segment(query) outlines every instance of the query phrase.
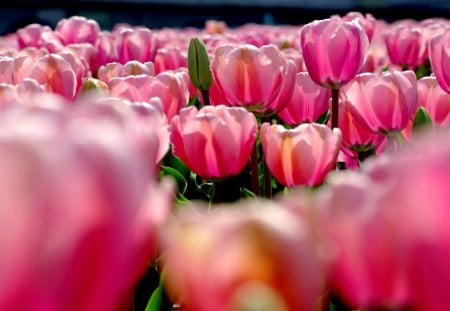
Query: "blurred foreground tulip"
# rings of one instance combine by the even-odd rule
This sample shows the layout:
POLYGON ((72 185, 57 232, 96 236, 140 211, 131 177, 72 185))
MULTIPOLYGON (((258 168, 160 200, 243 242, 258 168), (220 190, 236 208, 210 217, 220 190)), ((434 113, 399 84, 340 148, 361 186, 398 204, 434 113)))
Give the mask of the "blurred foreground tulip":
POLYGON ((165 261, 166 280, 165 285, 172 298, 183 302, 189 310, 204 311, 237 311, 244 310, 283 311, 300 310, 309 311, 318 310, 323 282, 323 264, 318 254, 318 250, 307 223, 287 210, 275 204, 262 201, 243 201, 239 204, 220 207, 221 210, 208 214, 203 211, 183 214, 170 224, 164 238, 166 254, 165 261))
POLYGON ((257 132, 257 123, 254 115, 239 107, 219 106, 206 106, 198 111, 194 106, 182 109, 179 114, 171 120, 171 141, 173 145, 173 154, 181 159, 188 168, 198 175, 204 178, 224 178, 239 174, 247 163, 255 143, 257 132))
POLYGON ((265 161, 274 177, 282 184, 288 187, 301 186, 317 186, 323 183, 328 174, 335 166, 337 158, 341 145, 341 133, 339 129, 331 129, 325 125, 313 124, 302 124, 293 129, 289 130, 280 125, 272 125, 263 122, 260 132, 265 161))
MULTIPOLYGON (((70 112, 65 108, 23 108, 3 112, 1 116, 0 161, 1 173, 9 177, 0 181, 0 279, 0 310, 114 310, 140 276, 149 262, 155 257, 157 228, 166 219, 170 205, 170 188, 166 185, 157 186, 152 179, 153 172, 148 171, 117 120, 112 118, 94 119, 86 113, 70 112)), ((94 106, 84 105, 83 110, 94 106)))

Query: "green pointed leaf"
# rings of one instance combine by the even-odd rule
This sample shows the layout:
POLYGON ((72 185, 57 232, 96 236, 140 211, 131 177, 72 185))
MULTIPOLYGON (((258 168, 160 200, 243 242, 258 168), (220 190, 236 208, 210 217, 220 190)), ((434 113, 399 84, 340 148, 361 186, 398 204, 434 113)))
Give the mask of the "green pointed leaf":
POLYGON ((429 114, 425 108, 421 107, 417 110, 413 122, 413 131, 414 133, 424 128, 429 127, 433 125, 433 122, 429 114))
POLYGON ((246 188, 241 188, 241 192, 243 197, 246 198, 254 198, 256 199, 257 197, 252 191, 246 188))
POLYGON ((178 189, 179 193, 183 194, 186 192, 188 184, 186 180, 182 174, 174 168, 166 166, 162 166, 161 168, 160 175, 161 177, 166 176, 171 176, 176 182, 178 186, 178 189))
POLYGON ((160 311, 161 306, 163 297, 163 291, 161 283, 154 291, 151 296, 145 309, 145 311, 160 311))

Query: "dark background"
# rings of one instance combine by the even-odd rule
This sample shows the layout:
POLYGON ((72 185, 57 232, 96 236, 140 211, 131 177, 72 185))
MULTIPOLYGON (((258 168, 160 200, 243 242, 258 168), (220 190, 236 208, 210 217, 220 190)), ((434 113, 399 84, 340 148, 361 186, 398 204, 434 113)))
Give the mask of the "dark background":
POLYGON ((203 27, 206 20, 211 19, 223 20, 231 27, 247 23, 300 25, 316 19, 326 18, 333 14, 344 14, 349 11, 355 10, 365 13, 369 12, 379 19, 383 19, 389 22, 400 19, 409 18, 420 20, 432 17, 450 17, 450 1, 446 0, 349 0, 220 0, 69 0, 62 1, 47 0, 2 0, 0 7, 0 34, 6 34, 31 23, 38 23, 54 27, 59 19, 75 15, 80 15, 95 19, 104 30, 110 30, 116 23, 123 22, 135 25, 143 25, 151 28, 174 27, 203 27))

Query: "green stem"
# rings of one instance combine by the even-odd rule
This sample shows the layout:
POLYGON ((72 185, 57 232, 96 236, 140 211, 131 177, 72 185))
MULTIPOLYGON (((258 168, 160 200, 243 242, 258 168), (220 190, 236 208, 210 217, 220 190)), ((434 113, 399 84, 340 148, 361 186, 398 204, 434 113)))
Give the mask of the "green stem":
POLYGON ((339 89, 332 89, 332 98, 331 117, 331 126, 333 129, 339 127, 338 123, 339 121, 339 89))
POLYGON ((369 157, 375 154, 375 149, 373 148, 371 149, 366 150, 362 151, 358 151, 357 153, 358 157, 358 162, 359 166, 369 157))
POLYGON ((210 103, 209 90, 201 90, 201 93, 203 98, 203 102, 204 106, 206 106, 210 105, 210 103))
POLYGON ((265 197, 270 199, 271 197, 272 199, 272 176, 266 161, 264 161, 264 177, 265 193, 265 197))
POLYGON ((257 155, 258 155, 257 145, 256 141, 251 155, 251 183, 252 191, 256 196, 260 196, 259 181, 258 159, 257 155))

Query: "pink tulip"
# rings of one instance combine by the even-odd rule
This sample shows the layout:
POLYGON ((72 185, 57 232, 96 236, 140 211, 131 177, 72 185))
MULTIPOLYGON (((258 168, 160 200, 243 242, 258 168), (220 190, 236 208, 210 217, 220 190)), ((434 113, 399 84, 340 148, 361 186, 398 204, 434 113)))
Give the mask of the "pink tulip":
POLYGON ((450 95, 441 88, 438 83, 436 77, 432 76, 430 77, 425 77, 419 80, 417 85, 418 89, 418 105, 425 108, 429 113, 431 118, 435 124, 444 127, 448 126, 450 123, 450 95))
POLYGON ((294 63, 296 67, 296 71, 297 73, 306 71, 306 69, 304 65, 303 57, 301 53, 298 49, 292 48, 285 48, 280 51, 286 60, 292 60, 294 63))
POLYGON ((95 73, 100 66, 104 66, 109 63, 117 61, 116 51, 114 44, 114 39, 113 35, 109 32, 100 32, 99 35, 94 47, 95 47, 96 52, 93 56, 91 64, 91 70, 95 73))
POLYGON ((376 19, 370 14, 365 14, 365 17, 362 13, 358 12, 350 12, 341 18, 345 21, 350 21, 357 20, 362 26, 368 38, 369 42, 371 42, 374 35, 376 29, 377 23, 376 19))
POLYGON ((112 96, 120 97, 132 101, 148 101, 152 97, 159 97, 163 104, 164 113, 169 121, 183 108, 187 106, 189 98, 188 80, 188 76, 187 72, 163 72, 154 77, 145 75, 142 75, 112 78, 109 82, 110 88, 110 92, 112 96))
POLYGON ((270 115, 282 109, 287 103, 287 101, 276 101, 277 96, 284 96, 292 93, 295 76, 295 65, 291 62, 286 62, 276 47, 271 45, 258 48, 251 45, 241 45, 234 48, 231 46, 223 46, 216 49, 214 61, 211 65, 215 80, 214 82, 230 106, 240 106, 244 107, 250 111, 260 114, 270 115))
POLYGON ((320 20, 312 22, 304 26, 301 31, 301 46, 305 64, 312 80, 318 84, 325 87, 338 89, 352 80, 360 70, 365 61, 369 44, 367 36, 360 24, 356 21, 347 22, 337 17, 333 17, 330 19, 320 20))
POLYGON ((389 27, 385 32, 385 40, 388 53, 392 63, 412 70, 425 63, 426 59, 427 42, 422 30, 418 25, 407 23, 398 23, 389 27))
POLYGON ((355 118, 352 113, 349 107, 349 102, 345 99, 340 102, 339 127, 342 133, 342 145, 346 148, 353 151, 360 152, 370 151, 378 147, 382 142, 385 138, 385 136, 370 131, 355 118))
POLYGON ((41 84, 44 84, 49 92, 60 94, 69 100, 73 99, 76 93, 77 84, 76 77, 74 70, 69 62, 67 61, 61 56, 54 54, 50 54, 37 60, 34 64, 29 77, 36 80, 41 84))
POLYGON ((99 67, 97 75, 98 79, 108 84, 111 79, 115 77, 124 77, 132 75, 142 75, 155 76, 155 71, 154 66, 152 62, 142 63, 138 61, 129 61, 128 63, 122 64, 115 62, 109 63, 104 66, 99 67))
MULTIPOLYGON (((119 122, 111 118, 100 120, 68 115, 67 111, 36 107, 20 111, 3 112, 1 117, 0 160, 1 172, 9 178, 0 180, 0 230, 2 238, 0 245, 0 275, 1 279, 0 310, 115 310, 122 298, 138 279, 150 260, 154 258, 156 247, 156 230, 161 223, 168 206, 170 194, 166 186, 160 187, 155 185, 139 156, 134 152, 119 122)), ((83 105, 83 109, 89 109, 89 105, 83 105)))
POLYGON ((401 131, 413 117, 417 107, 417 81, 414 72, 410 71, 401 72, 395 71, 393 72, 385 72, 380 75, 369 73, 364 73, 357 76, 354 81, 345 87, 344 91, 348 100, 349 108, 354 118, 368 129, 376 133, 387 133, 401 131))
POLYGON ((0 83, 13 84, 14 82, 14 73, 15 69, 14 58, 9 57, 5 56, 0 56, 0 83))
POLYGON ((156 73, 160 73, 164 71, 171 70, 176 70, 182 67, 187 68, 187 57, 186 48, 184 51, 179 48, 181 47, 174 47, 170 48, 162 48, 158 49, 157 53, 154 60, 155 69, 156 73))
POLYGON ((142 27, 138 27, 133 29, 129 28, 123 30, 117 35, 116 40, 116 46, 118 61, 123 64, 131 60, 135 60, 139 61, 143 63, 154 60, 158 46, 158 42, 156 37, 150 29, 142 27))
POLYGON ((296 75, 296 82, 293 93, 286 107, 277 114, 283 121, 292 126, 307 122, 315 122, 329 110, 329 102, 331 98, 331 91, 328 89, 320 86, 313 82, 307 72, 301 72, 296 75))
POLYGON ((402 249, 401 241, 396 234, 397 229, 396 222, 402 222, 401 217, 397 220, 390 215, 400 206, 390 204, 388 200, 390 192, 390 184, 378 184, 365 175, 350 171, 336 176, 331 180, 328 187, 318 194, 316 208, 320 221, 321 231, 335 251, 335 256, 331 258, 331 266, 328 279, 332 291, 352 309, 391 309, 400 310, 409 303, 410 294, 407 280, 405 255, 402 249))
POLYGON ((305 222, 294 214, 278 205, 268 202, 248 201, 243 203, 223 207, 218 211, 213 213, 197 212, 185 213, 175 219, 167 229, 164 241, 166 253, 164 260, 167 273, 165 284, 170 296, 181 301, 189 310, 204 311, 248 310, 252 309, 277 311, 288 310, 302 310, 307 311, 318 310, 322 286, 321 276, 324 265, 318 255, 311 230, 305 222))
POLYGON ((256 139, 257 131, 257 123, 254 115, 239 107, 219 106, 206 106, 198 111, 194 106, 182 109, 179 115, 172 118, 171 125, 171 141, 173 145, 173 154, 181 159, 188 168, 198 175, 204 178, 222 178, 237 175, 242 171, 248 161, 256 139))
POLYGON ((439 34, 435 36, 430 40, 429 45, 429 51, 428 51, 432 68, 438 82, 441 87, 448 93, 450 93, 450 76, 447 69, 450 65, 450 32, 448 31, 444 34, 439 34))
POLYGON ((37 48, 46 47, 61 47, 62 45, 59 38, 55 36, 55 35, 49 26, 45 26, 38 24, 31 24, 16 31, 17 35, 17 39, 19 48, 22 49, 28 47, 33 47, 37 48))
POLYGON ((96 43, 98 36, 100 32, 100 27, 96 21, 94 20, 79 16, 73 16, 66 19, 61 19, 56 26, 55 32, 61 39, 64 45, 75 43, 89 43, 93 45, 96 43))
POLYGON ((288 187, 292 187, 301 185, 306 186, 318 186, 324 181, 330 171, 335 167, 336 161, 341 145, 341 133, 339 129, 331 129, 325 125, 313 124, 302 124, 295 128, 287 131, 283 126, 275 124, 263 123, 260 132, 265 161, 274 177, 282 184, 288 187))

